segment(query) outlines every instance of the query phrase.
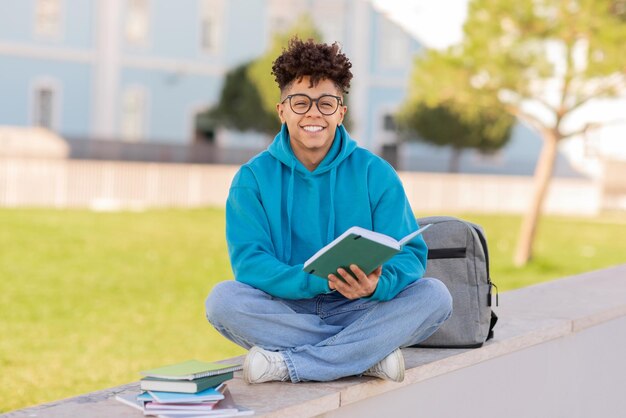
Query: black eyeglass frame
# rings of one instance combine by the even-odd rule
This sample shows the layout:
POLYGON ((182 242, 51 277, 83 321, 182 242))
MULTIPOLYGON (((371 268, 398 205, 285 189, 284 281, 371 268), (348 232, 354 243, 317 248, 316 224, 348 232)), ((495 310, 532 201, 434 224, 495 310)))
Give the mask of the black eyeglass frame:
POLYGON ((342 97, 329 94, 324 94, 316 99, 312 98, 306 94, 302 93, 297 93, 286 96, 280 103, 283 104, 289 99, 289 106, 293 112, 299 115, 303 115, 310 111, 314 102, 321 115, 330 116, 334 115, 342 104, 342 97), (320 109, 319 104, 319 100, 326 97, 331 97, 337 99, 337 105, 335 109, 332 113, 326 113, 320 109), (297 96, 303 96, 309 99, 309 105, 305 112, 299 112, 294 109, 291 102, 291 99, 297 96))

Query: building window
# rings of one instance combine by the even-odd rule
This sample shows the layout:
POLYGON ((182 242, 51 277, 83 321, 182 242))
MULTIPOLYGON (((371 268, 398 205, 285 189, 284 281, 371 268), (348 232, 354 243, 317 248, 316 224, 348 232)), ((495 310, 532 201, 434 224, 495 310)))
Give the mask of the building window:
POLYGON ((268 33, 270 37, 277 33, 282 33, 289 30, 296 17, 299 16, 305 12, 304 4, 300 1, 286 0, 269 0, 267 4, 269 26, 270 30, 268 33))
POLYGON ((127 42, 132 45, 141 46, 146 44, 148 36, 149 26, 149 0, 127 0, 126 28, 125 33, 127 42))
POLYGON ((385 114, 383 117, 383 127, 384 131, 389 132, 395 132, 396 130, 396 124, 394 116, 391 114, 385 114))
POLYGON ((59 111, 58 107, 59 99, 59 89, 53 83, 47 82, 39 83, 33 88, 32 125, 52 130, 56 130, 58 128, 57 124, 59 111))
POLYGON ((212 54, 218 51, 221 40, 222 4, 221 0, 201 0, 200 21, 200 45, 203 52, 212 54))
POLYGON ((35 4, 35 32, 37 36, 48 38, 59 38, 61 31, 61 0, 37 0, 35 4))
POLYGON ((394 106, 388 103, 383 105, 376 110, 375 117, 375 138, 376 143, 372 145, 373 149, 376 149, 381 146, 398 143, 397 123, 395 117, 396 110, 394 106))
POLYGON ((409 55, 409 44, 408 35, 398 26, 385 18, 380 20, 381 24, 379 41, 380 61, 385 68, 404 68, 407 64, 409 55))
POLYGON ((122 99, 121 131, 122 139, 126 141, 135 142, 141 141, 145 135, 147 98, 145 90, 141 87, 130 87, 124 91, 122 99))

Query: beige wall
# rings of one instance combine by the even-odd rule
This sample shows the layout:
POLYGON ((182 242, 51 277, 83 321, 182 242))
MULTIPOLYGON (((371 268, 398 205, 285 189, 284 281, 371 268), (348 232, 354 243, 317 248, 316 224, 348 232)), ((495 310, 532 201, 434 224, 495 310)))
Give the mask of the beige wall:
POLYGON ((22 207, 26 206, 68 208, 89 208, 99 210, 114 210, 125 209, 138 210, 155 207, 178 207, 223 206, 230 182, 238 167, 231 166, 116 162, 69 160, 15 159, 0 159, 0 206, 9 207, 22 207))
MULTIPOLYGON (((533 181, 532 177, 432 173, 403 172, 399 173, 413 209, 418 212, 436 212, 440 213, 455 212, 521 213, 527 209, 533 189, 533 181)), ((545 213, 571 215, 585 215, 590 216, 598 214, 601 209, 602 197, 600 183, 591 180, 555 178, 551 182, 545 206, 545 213)))
MULTIPOLYGON (((137 210, 160 207, 177 207, 224 206, 229 186, 238 166, 115 162, 103 161, 59 160, 31 158, 0 158, 0 207, 32 207, 87 208, 98 210, 137 210)), ((442 214, 468 211, 475 212, 520 213, 526 209, 532 188, 532 179, 527 177, 441 174, 402 172, 400 175, 414 210, 418 212, 442 214)), ((601 210, 602 188, 597 182, 581 179, 553 179, 545 209, 550 214, 595 215, 601 210)))

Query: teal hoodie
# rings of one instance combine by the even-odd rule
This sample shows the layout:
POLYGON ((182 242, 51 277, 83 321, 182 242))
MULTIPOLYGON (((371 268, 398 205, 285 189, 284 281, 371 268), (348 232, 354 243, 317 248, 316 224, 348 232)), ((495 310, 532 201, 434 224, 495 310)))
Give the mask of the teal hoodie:
MULTIPOLYGON (((268 148, 241 167, 232 182, 226 206, 226 235, 231 263, 236 280, 262 290, 271 295, 287 299, 303 299, 330 292, 328 281, 303 271, 303 262, 351 226, 361 226, 399 239, 419 228, 397 174, 386 161, 357 145, 343 126, 339 126, 329 152, 317 168, 311 173, 295 156, 291 148, 288 129, 284 126, 268 148)), ((404 250, 385 263, 376 289, 370 300, 390 300, 405 287, 423 276, 426 265, 427 246, 421 236, 405 246, 404 250)))

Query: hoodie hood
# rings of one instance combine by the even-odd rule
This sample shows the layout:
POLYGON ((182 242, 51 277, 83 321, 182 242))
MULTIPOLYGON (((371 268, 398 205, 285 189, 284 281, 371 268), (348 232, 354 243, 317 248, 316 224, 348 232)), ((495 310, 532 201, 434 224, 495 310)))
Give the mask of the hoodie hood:
POLYGON ((268 148, 268 152, 285 166, 290 172, 286 198, 287 202, 287 228, 283 253, 284 258, 287 259, 291 253, 292 228, 294 197, 294 188, 296 172, 303 176, 316 176, 329 175, 329 187, 328 194, 330 201, 330 209, 326 237, 326 242, 334 240, 335 220, 335 207, 334 209, 337 169, 338 165, 351 155, 357 147, 356 141, 351 138, 342 124, 337 127, 332 145, 327 154, 317 168, 311 172, 297 159, 291 147, 289 133, 286 124, 283 124, 280 131, 268 148))
POLYGON ((290 140, 290 136, 286 124, 283 124, 280 131, 269 146, 268 151, 271 155, 289 168, 295 168, 295 170, 304 174, 319 175, 334 169, 354 151, 357 147, 356 141, 351 138, 343 125, 339 125, 336 130, 332 146, 327 154, 318 167, 312 172, 306 169, 303 164, 298 161, 291 147, 290 140))

